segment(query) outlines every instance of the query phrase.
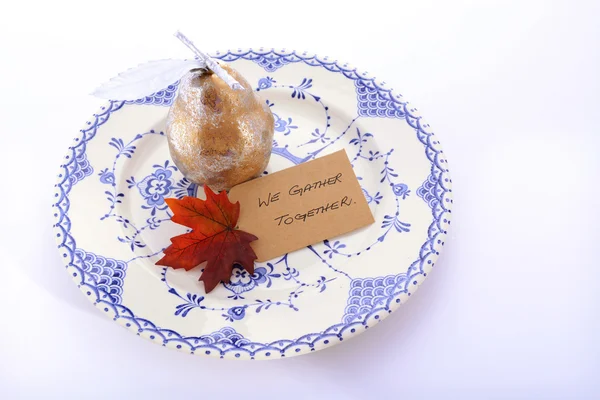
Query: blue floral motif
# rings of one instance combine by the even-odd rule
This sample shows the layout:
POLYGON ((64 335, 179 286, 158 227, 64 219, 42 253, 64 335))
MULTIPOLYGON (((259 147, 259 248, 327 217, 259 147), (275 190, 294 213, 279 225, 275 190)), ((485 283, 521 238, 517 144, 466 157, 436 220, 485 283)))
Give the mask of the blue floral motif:
POLYGON ((108 144, 118 150, 117 158, 121 156, 124 156, 128 158, 132 157, 137 147, 131 144, 131 142, 127 144, 124 143, 123 139, 113 137, 108 144))
POLYGON ((176 185, 174 185, 173 190, 173 194, 176 198, 180 199, 186 196, 190 196, 195 197, 198 189, 198 185, 189 181, 188 179, 184 177, 178 181, 176 185))
POLYGON ((234 266, 231 279, 229 283, 222 283, 225 288, 233 293, 229 298, 236 299, 245 299, 241 294, 250 291, 260 285, 265 284, 267 288, 271 287, 273 278, 280 278, 282 274, 273 273, 274 267, 271 263, 267 263, 265 267, 261 267, 255 268, 254 274, 250 274, 242 267, 238 265, 234 266))
POLYGON ((360 130, 357 127, 357 138, 355 138, 351 139, 349 143, 355 145, 361 145, 365 143, 370 139, 367 138, 372 138, 374 134, 368 133, 361 134, 360 130))
POLYGON ((128 188, 137 187, 139 192, 145 200, 147 204, 142 206, 142 208, 151 210, 151 215, 154 216, 157 210, 166 210, 165 198, 169 195, 173 186, 172 173, 178 169, 167 160, 163 165, 153 165, 155 171, 146 177, 141 182, 136 182, 134 176, 127 180, 128 188))
POLYGON ((312 86, 312 78, 303 78, 301 84, 297 86, 289 86, 293 91, 291 95, 292 98, 302 99, 302 100, 306 99, 306 93, 313 97, 316 101, 320 101, 320 97, 319 97, 307 92, 307 89, 310 89, 312 86))
POLYGON ((332 258, 334 254, 339 254, 341 249, 347 248, 346 247, 346 245, 341 243, 340 241, 336 241, 332 244, 330 244, 329 240, 324 240, 324 244, 328 249, 324 250, 324 254, 327 255, 330 259, 332 258))
POLYGON ((383 198, 383 196, 379 193, 381 192, 376 192, 376 194, 372 196, 370 195, 366 189, 362 188, 363 193, 366 199, 368 204, 374 202, 378 205, 383 198))
MULTIPOLYGON (((391 228, 392 226, 400 233, 405 232, 409 232, 411 224, 403 222, 396 216, 385 215, 381 227, 386 229, 386 227, 391 228)), ((383 239, 389 230, 389 228, 384 235, 380 238, 382 242, 383 239)))
POLYGON ((187 297, 188 302, 180 305, 176 306, 176 310, 174 314, 176 316, 186 317, 189 312, 193 309, 197 307, 202 307, 200 303, 204 300, 204 296, 199 296, 195 294, 188 294, 187 297))
POLYGON ((286 119, 284 119, 280 117, 275 113, 273 113, 273 114, 275 121, 275 131, 283 133, 284 135, 288 135, 290 134, 292 129, 297 129, 298 127, 299 126, 293 125, 292 124, 292 118, 290 117, 286 119))
POLYGON ((282 276, 279 274, 273 273, 273 266, 271 263, 267 263, 268 270, 264 267, 256 268, 252 278, 258 285, 266 283, 267 288, 271 287, 272 283, 272 278, 278 278, 282 276))
POLYGON ((311 133, 311 135, 314 138, 301 145, 298 147, 308 145, 314 143, 320 142, 320 143, 324 144, 331 140, 330 138, 326 136, 327 134, 326 130, 322 132, 321 133, 319 128, 316 128, 314 132, 311 133))
POLYGON ((138 184, 140 191, 147 201, 149 205, 162 205, 164 202, 164 196, 168 194, 172 185, 172 181, 168 179, 171 175, 171 171, 165 170, 157 170, 154 175, 148 177, 138 184))
POLYGON ((292 267, 287 266, 286 271, 282 273, 282 277, 283 276, 285 280, 296 280, 296 279, 299 275, 299 271, 292 267))
POLYGON ((391 183, 392 182, 392 178, 394 178, 398 177, 398 175, 393 168, 390 167, 389 164, 385 164, 384 168, 381 172, 382 176, 380 182, 385 182, 383 181, 387 180, 391 183))
POLYGON ((410 190, 409 190, 407 185, 403 183, 398 183, 400 184, 395 184, 393 187, 393 191, 396 196, 401 197, 404 199, 410 194, 410 190))
POLYGON ((142 242, 140 240, 136 240, 137 235, 134 236, 127 236, 123 237, 119 236, 116 238, 122 243, 129 244, 131 251, 134 251, 136 247, 137 248, 143 248, 147 246, 142 242))
POLYGON ((222 316, 228 321, 232 322, 235 320, 240 320, 244 318, 245 316, 246 310, 246 306, 236 306, 227 310, 227 314, 223 314, 222 316))
MULTIPOLYGON (((277 114, 273 112, 274 120, 275 120, 274 125, 274 129, 276 132, 280 132, 287 136, 290 134, 292 129, 296 129, 299 127, 292 124, 292 118, 288 118, 286 119, 282 118, 277 114)), ((272 107, 276 105, 267 99, 266 102, 267 106, 272 107)), ((277 143, 274 139, 273 147, 277 147, 277 143)), ((258 91, 259 89, 255 89, 258 91)), ((275 81, 270 81, 273 82, 275 81)))
POLYGON ((100 178, 100 182, 104 184, 115 185, 115 177, 113 172, 109 171, 109 169, 105 168, 98 174, 100 178))
POLYGON ((164 204, 164 197, 169 194, 173 182, 169 179, 173 173, 169 169, 157 168, 155 172, 145 178, 137 184, 138 189, 149 205, 160 205, 164 204))
POLYGON ((277 81, 272 78, 267 76, 267 77, 259 79, 257 91, 267 89, 273 86, 273 83, 277 83, 275 82, 277 81))

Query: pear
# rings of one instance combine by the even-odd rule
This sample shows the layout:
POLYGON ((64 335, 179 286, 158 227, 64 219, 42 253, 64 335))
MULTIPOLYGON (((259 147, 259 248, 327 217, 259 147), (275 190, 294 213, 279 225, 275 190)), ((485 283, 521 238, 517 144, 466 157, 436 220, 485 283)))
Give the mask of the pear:
POLYGON ((235 90, 211 71, 201 70, 193 70, 182 78, 178 94, 169 111, 166 131, 171 156, 174 162, 187 179, 200 185, 206 184, 216 191, 227 190, 236 185, 258 176, 264 171, 269 161, 272 148, 274 129, 274 117, 266 103, 253 90, 249 83, 237 71, 226 64, 220 65, 242 86, 241 90, 235 90))

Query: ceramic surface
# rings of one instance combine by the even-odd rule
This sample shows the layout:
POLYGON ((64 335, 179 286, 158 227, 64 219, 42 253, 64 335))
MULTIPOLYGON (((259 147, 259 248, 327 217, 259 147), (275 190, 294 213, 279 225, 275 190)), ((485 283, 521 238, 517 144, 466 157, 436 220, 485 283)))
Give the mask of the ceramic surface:
POLYGON ((265 175, 345 148, 376 220, 376 224, 257 265, 254 276, 235 267, 230 284, 222 284, 207 296, 199 280, 200 267, 188 272, 155 266, 170 238, 186 229, 171 222, 165 198, 201 194, 196 186, 184 178, 170 159, 165 134, 165 117, 177 91, 178 82, 153 95, 136 101, 107 103, 80 131, 61 166, 54 196, 55 236, 68 272, 82 291, 101 312, 133 332, 160 345, 199 355, 239 359, 271 359, 305 354, 345 341, 383 320, 412 295, 435 266, 451 222, 452 193, 447 161, 437 138, 412 106, 399 94, 349 65, 310 54, 281 50, 263 49, 230 51, 214 54, 244 74, 275 115, 275 136, 272 158, 265 175))

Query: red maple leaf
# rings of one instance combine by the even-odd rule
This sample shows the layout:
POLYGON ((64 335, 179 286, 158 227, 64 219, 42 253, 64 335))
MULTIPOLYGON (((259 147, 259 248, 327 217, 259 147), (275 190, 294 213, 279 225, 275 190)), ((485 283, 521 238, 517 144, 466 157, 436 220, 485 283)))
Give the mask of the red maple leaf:
POLYGON ((208 260, 200 279, 204 283, 206 293, 210 293, 221 281, 229 284, 234 264, 240 264, 249 274, 254 274, 254 261, 257 257, 250 245, 257 237, 246 232, 236 229, 240 208, 239 202, 234 203, 230 202, 225 191, 217 195, 205 184, 206 201, 193 197, 185 197, 181 199, 169 198, 165 200, 173 213, 172 221, 191 228, 191 232, 171 238, 172 244, 164 250, 164 257, 159 260, 156 265, 168 266, 177 269, 181 268, 189 270, 208 260))

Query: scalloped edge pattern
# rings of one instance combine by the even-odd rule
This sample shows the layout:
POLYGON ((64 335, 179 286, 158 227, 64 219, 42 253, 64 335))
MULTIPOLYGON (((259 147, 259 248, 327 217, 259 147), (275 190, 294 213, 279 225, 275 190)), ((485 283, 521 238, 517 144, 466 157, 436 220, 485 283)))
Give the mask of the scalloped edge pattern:
MULTIPOLYGON (((68 214, 70 205, 68 195, 71 189, 70 170, 77 154, 84 154, 86 143, 94 138, 99 127, 107 121, 112 113, 122 109, 126 102, 110 101, 95 114, 93 121, 88 121, 71 146, 60 171, 55 189, 54 210, 55 223, 54 227, 58 248, 64 260, 67 270, 83 293, 104 313, 120 324, 138 335, 163 346, 195 354, 224 358, 243 359, 271 359, 304 354, 334 345, 363 332, 375 324, 380 322, 413 294, 437 261, 449 227, 453 200, 448 165, 440 146, 433 133, 428 131, 429 127, 412 107, 382 82, 369 77, 368 73, 358 71, 349 64, 310 54, 291 51, 259 48, 215 53, 215 57, 227 61, 234 61, 241 58, 259 63, 266 57, 271 60, 284 59, 279 68, 289 63, 300 62, 316 67, 322 67, 332 72, 341 73, 349 79, 360 80, 360 84, 377 91, 380 96, 397 108, 396 119, 400 114, 414 130, 425 148, 425 153, 431 164, 431 176, 435 183, 436 201, 432 205, 433 220, 428 231, 428 239, 421 247, 417 260, 410 265, 404 279, 400 279, 386 299, 377 302, 372 309, 361 312, 320 332, 304 335, 294 340, 279 340, 268 343, 251 342, 235 332, 233 328, 226 327, 209 335, 198 337, 184 336, 172 330, 160 327, 148 320, 138 317, 126 306, 115 303, 109 294, 94 286, 92 277, 74 263, 76 242, 70 233, 71 224, 68 214)), ((127 104, 151 104, 168 106, 172 98, 166 91, 157 98, 150 96, 127 104)))

